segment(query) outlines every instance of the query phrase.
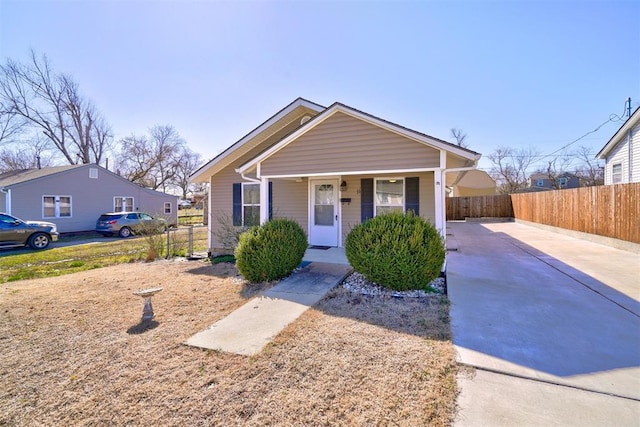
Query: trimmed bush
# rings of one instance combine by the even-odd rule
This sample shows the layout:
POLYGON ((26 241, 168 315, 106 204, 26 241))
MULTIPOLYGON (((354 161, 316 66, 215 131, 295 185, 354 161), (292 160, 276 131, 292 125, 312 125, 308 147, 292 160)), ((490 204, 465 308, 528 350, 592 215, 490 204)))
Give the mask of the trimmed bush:
POLYGON ((260 226, 251 228, 240 235, 238 245, 235 251, 236 263, 239 272, 250 282, 259 282, 277 280, 290 274, 301 262, 308 245, 306 236, 303 230, 295 221, 287 219, 273 219, 260 226))
POLYGON ((352 267, 369 281, 398 291, 418 289, 430 290, 429 283, 439 275, 445 258, 445 247, 441 235, 432 224, 411 212, 404 214, 396 212, 372 218, 354 227, 346 238, 346 255, 352 267))

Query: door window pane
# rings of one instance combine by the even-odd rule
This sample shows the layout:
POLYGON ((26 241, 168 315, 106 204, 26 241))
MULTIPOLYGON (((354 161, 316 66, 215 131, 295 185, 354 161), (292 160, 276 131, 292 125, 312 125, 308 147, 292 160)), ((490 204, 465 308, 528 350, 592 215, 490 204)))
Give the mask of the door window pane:
POLYGON ((334 226, 334 205, 335 201, 334 186, 333 184, 321 184, 315 185, 314 198, 314 224, 317 225, 334 226))

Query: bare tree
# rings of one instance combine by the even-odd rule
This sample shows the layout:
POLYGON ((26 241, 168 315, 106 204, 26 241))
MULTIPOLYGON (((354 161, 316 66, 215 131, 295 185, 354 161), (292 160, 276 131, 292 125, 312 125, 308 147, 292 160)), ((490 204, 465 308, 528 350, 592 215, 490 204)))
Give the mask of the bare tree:
POLYGON ((39 57, 31 50, 30 63, 24 64, 8 59, 5 65, 0 65, 0 102, 12 122, 38 130, 48 138, 69 164, 86 163, 99 163, 112 140, 110 129, 92 104, 80 96, 78 84, 68 75, 54 73, 46 56, 39 57))
POLYGON ((174 184, 181 191, 183 199, 186 199, 191 191, 193 186, 189 181, 190 176, 195 172, 202 162, 200 154, 192 151, 185 146, 182 149, 175 166, 174 184))
POLYGON ((580 146, 574 153, 577 163, 574 170, 575 175, 579 177, 581 182, 581 186, 591 186, 604 185, 604 166, 601 162, 594 158, 590 147, 580 146))
POLYGON ((37 138, 28 143, 14 143, 11 149, 5 148, 0 151, 0 173, 11 171, 44 167, 48 167, 53 165, 53 158, 48 151, 48 141, 41 138, 37 138))
POLYGON ((464 133, 462 129, 455 128, 451 128, 450 131, 451 137, 455 139, 457 145, 463 148, 468 148, 468 143, 466 142, 467 134, 464 133))
POLYGON ((498 185, 498 190, 504 194, 509 194, 527 187, 529 170, 535 161, 538 154, 535 150, 531 148, 518 150, 510 147, 502 147, 498 148, 492 153, 487 156, 493 165, 490 171, 492 177, 498 185))
POLYGON ((157 125, 149 129, 149 135, 140 137, 134 135, 125 138, 120 141, 121 146, 120 159, 117 169, 123 177, 142 186, 156 190, 166 191, 168 186, 172 185, 177 173, 177 165, 185 147, 185 143, 176 130, 170 125, 159 126, 157 125))

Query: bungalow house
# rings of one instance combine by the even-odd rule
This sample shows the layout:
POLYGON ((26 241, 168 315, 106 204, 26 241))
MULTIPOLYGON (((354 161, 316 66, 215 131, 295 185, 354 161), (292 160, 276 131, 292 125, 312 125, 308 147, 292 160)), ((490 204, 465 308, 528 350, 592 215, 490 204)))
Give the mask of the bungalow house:
POLYGON ((447 182, 454 182, 456 174, 475 169, 480 154, 422 133, 409 129, 339 103, 324 107, 299 97, 203 166, 190 177, 192 182, 209 184, 209 247, 212 254, 223 248, 218 232, 230 221, 235 225, 249 225, 263 222, 274 216, 294 218, 306 232, 311 245, 340 247, 353 226, 373 216, 394 210, 407 211, 411 210, 429 220, 445 235, 445 190, 447 182))
POLYGON ((110 171, 95 164, 82 164, 36 169, 31 169, 12 171, 0 174, 0 210, 26 220, 44 220, 55 223, 59 232, 73 232, 93 230, 98 217, 104 212, 141 211, 165 217, 172 224, 177 224, 177 196, 170 195, 141 187, 110 171))
POLYGON ((599 159, 605 160, 605 169, 604 173, 605 185, 623 183, 640 182, 640 107, 638 107, 605 145, 595 157, 599 159))

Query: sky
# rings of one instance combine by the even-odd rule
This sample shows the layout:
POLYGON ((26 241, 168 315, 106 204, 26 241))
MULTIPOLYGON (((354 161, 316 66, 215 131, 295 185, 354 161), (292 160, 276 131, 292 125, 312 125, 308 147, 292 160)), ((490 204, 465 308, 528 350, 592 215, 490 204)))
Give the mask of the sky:
POLYGON ((640 0, 494 1, 472 0, 432 1, 64 1, 0 0, 0 60, 27 61, 30 49, 47 56, 56 71, 71 74, 80 85, 80 92, 94 103, 112 127, 116 138, 145 133, 151 125, 173 125, 193 150, 209 160, 299 96, 324 106, 339 102, 409 128, 452 142, 450 128, 463 129, 470 149, 482 153, 481 169, 491 166, 486 157, 498 147, 531 148, 543 155, 553 153, 607 122, 600 129, 567 147, 589 146, 595 155, 621 125, 625 102, 630 96, 633 109, 640 104, 640 0))

